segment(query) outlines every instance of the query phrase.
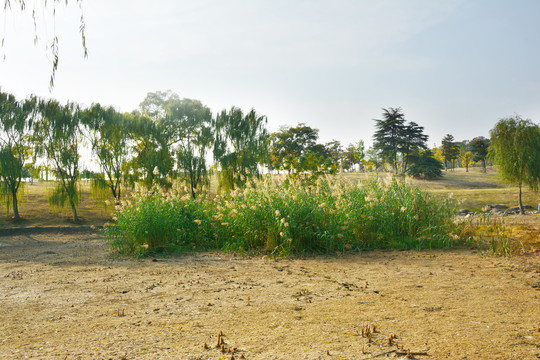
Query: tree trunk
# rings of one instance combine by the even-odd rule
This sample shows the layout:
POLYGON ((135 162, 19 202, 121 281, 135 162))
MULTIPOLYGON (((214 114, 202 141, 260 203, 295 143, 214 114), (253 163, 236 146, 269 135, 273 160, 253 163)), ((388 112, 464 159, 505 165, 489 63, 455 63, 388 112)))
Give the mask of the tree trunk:
POLYGON ((519 202, 520 214, 523 215, 525 214, 522 202, 522 184, 520 180, 519 185, 519 202))
POLYGON ((486 173, 487 171, 486 167, 486 163, 485 159, 482 160, 483 168, 483 172, 486 173))
POLYGON ((76 207, 73 201, 71 200, 70 199, 71 209, 72 207, 73 219, 74 223, 77 223, 79 220, 77 213, 76 207))
POLYGON ((20 217, 18 207, 17 190, 12 188, 12 198, 13 204, 14 220, 16 221, 20 220, 20 217))
POLYGON ((192 198, 195 199, 196 197, 195 190, 196 184, 194 171, 195 170, 191 169, 190 174, 190 185, 192 198))
POLYGON ((468 172, 468 164, 466 164, 466 172, 468 172))

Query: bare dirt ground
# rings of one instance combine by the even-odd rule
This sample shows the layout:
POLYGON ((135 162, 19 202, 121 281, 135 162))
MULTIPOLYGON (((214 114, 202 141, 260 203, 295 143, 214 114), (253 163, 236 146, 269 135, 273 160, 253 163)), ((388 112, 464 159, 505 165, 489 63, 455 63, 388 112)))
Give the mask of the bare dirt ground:
POLYGON ((110 258, 103 240, 98 235, 80 234, 35 234, 0 237, 0 359, 332 359, 407 358, 429 359, 540 359, 540 262, 538 253, 508 258, 491 257, 469 250, 411 252, 373 252, 332 257, 316 257, 274 260, 263 257, 245 257, 226 254, 196 254, 168 259, 120 260, 110 258), (223 335, 223 347, 216 347, 220 331, 223 335), (365 324, 376 330, 367 337, 365 324))

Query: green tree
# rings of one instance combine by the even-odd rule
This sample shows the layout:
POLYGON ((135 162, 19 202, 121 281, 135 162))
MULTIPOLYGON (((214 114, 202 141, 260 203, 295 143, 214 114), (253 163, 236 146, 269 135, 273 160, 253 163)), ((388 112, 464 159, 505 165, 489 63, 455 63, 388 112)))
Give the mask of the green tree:
POLYGON ((427 150, 427 145, 428 135, 424 134, 424 128, 416 123, 414 122, 410 122, 406 124, 402 130, 401 138, 401 142, 399 148, 402 155, 403 163, 402 168, 402 172, 406 174, 408 166, 411 161, 411 157, 416 156, 420 150, 427 150))
POLYGON ((73 103, 69 103, 64 106, 54 100, 49 100, 40 102, 40 107, 42 118, 36 125, 37 150, 39 154, 46 155, 48 161, 52 162, 54 169, 54 173, 59 181, 57 186, 49 197, 49 203, 54 206, 64 207, 67 202, 71 208, 74 222, 78 222, 79 218, 77 212, 77 208, 79 200, 78 182, 79 176, 79 168, 80 148, 83 128, 80 123, 80 111, 78 106, 73 103))
POLYGON ((218 114, 213 122, 215 134, 214 149, 214 158, 220 168, 219 189, 232 190, 236 187, 243 186, 249 177, 259 176, 259 165, 267 163, 270 155, 269 136, 266 126, 268 120, 265 116, 257 114, 253 109, 245 115, 240 108, 232 107, 229 111, 225 110, 218 114))
POLYGON ((167 188, 171 186, 170 179, 174 165, 174 161, 169 144, 170 140, 166 135, 160 121, 156 121, 135 111, 131 114, 132 118, 129 122, 129 126, 128 130, 133 156, 129 165, 133 174, 133 180, 141 182, 147 189, 151 189, 154 185, 158 185, 167 188))
POLYGON ((365 161, 365 155, 366 157, 365 150, 364 141, 360 140, 357 144, 349 144, 345 150, 343 154, 343 164, 342 162, 343 169, 348 171, 355 168, 355 165, 359 165, 360 170, 361 170, 365 161))
POLYGON ((501 119, 490 132, 493 157, 498 167, 499 173, 504 181, 511 183, 517 184, 519 188, 519 201, 520 213, 524 214, 522 199, 522 186, 526 185, 533 191, 538 191, 540 180, 540 126, 527 119, 528 120, 524 120, 517 115, 512 118, 501 119))
POLYGON ((410 175, 414 177, 422 178, 427 179, 433 179, 442 177, 442 169, 444 168, 442 162, 434 157, 434 155, 432 151, 428 149, 421 151, 412 160, 412 165, 409 171, 410 175))
POLYGON ((399 167, 398 158, 398 154, 403 141, 403 133, 405 126, 405 118, 401 108, 394 108, 384 109, 383 107, 383 119, 381 120, 375 119, 376 125, 376 131, 373 137, 374 143, 374 149, 378 151, 382 157, 386 162, 389 162, 397 175, 399 167))
POLYGON ((342 166, 344 154, 343 148, 341 144, 338 140, 332 140, 332 141, 325 144, 325 151, 327 155, 327 157, 330 161, 336 168, 340 168, 342 166))
POLYGON ((17 101, 13 95, 0 92, 0 197, 6 200, 7 207, 11 202, 15 221, 21 220, 18 208, 18 193, 23 175, 23 171, 28 164, 30 157, 29 149, 31 145, 31 138, 36 110, 36 98, 29 98, 23 101, 17 101))
POLYGON ((412 122, 406 123, 404 115, 401 108, 391 108, 387 109, 383 109, 383 120, 376 120, 376 131, 373 137, 374 141, 374 148, 384 160, 391 165, 396 175, 401 167, 401 173, 406 173, 412 157, 416 156, 420 150, 427 149, 426 143, 429 137, 423 133, 424 128, 416 123, 412 122))
POLYGON ((484 137, 480 136, 481 137, 476 137, 471 141, 471 145, 473 156, 473 161, 478 162, 476 161, 481 161, 482 163, 483 172, 486 173, 486 162, 488 155, 490 144, 490 140, 484 137))
POLYGON ((132 112, 133 118, 130 136, 134 144, 133 151, 135 155, 132 161, 132 167, 135 179, 142 180, 143 185, 149 189, 156 184, 163 187, 167 188, 171 186, 171 180, 174 175, 174 144, 178 142, 178 132, 172 118, 167 119, 167 114, 170 104, 180 101, 180 97, 169 90, 165 92, 160 91, 147 93, 146 97, 140 104, 140 112, 132 112))
POLYGON ((196 194, 196 190, 200 184, 209 184, 208 168, 206 160, 207 152, 213 144, 212 121, 212 114, 210 109, 197 100, 186 99, 169 101, 166 108, 166 115, 163 121, 164 126, 170 134, 171 142, 170 146, 175 145, 178 168, 180 175, 189 184, 192 197, 195 198, 196 194))
POLYGON ((294 158, 294 168, 297 170, 290 176, 299 178, 306 182, 311 182, 317 179, 319 176, 329 174, 335 174, 338 170, 338 164, 331 159, 325 151, 325 147, 321 144, 317 144, 313 150, 309 150, 298 158, 294 158))
POLYGON ((303 123, 300 123, 295 127, 282 126, 277 132, 271 134, 271 162, 272 168, 279 170, 286 170, 290 174, 296 170, 295 164, 297 164, 300 157, 309 151, 313 151, 319 136, 318 133, 319 130, 310 127, 303 123))
POLYGON ((379 151, 373 146, 367 150, 365 155, 367 160, 366 165, 369 171, 375 170, 377 171, 384 165, 384 161, 379 151))
POLYGON ((447 134, 442 140, 442 146, 441 148, 444 161, 445 170, 449 169, 448 168, 448 163, 450 163, 452 171, 454 169, 455 161, 458 157, 460 153, 459 145, 454 141, 454 137, 450 134, 447 134))
POLYGON ((312 180, 323 174, 331 174, 336 173, 338 168, 343 160, 343 151, 339 141, 334 140, 326 144, 317 143, 319 130, 301 123, 294 127, 281 127, 279 131, 271 134, 271 163, 273 169, 282 170, 286 170, 290 176, 301 177, 307 180, 312 180))
POLYGON ((142 114, 147 117, 151 118, 154 122, 158 122, 166 117, 167 113, 167 109, 170 103, 180 101, 179 95, 169 90, 165 91, 149 92, 139 106, 142 114))
POLYGON ((87 126, 88 132, 88 136, 93 152, 96 156, 102 171, 102 174, 95 174, 93 180, 96 186, 110 189, 113 196, 116 201, 120 201, 122 193, 122 184, 126 184, 128 173, 128 164, 130 159, 128 142, 129 136, 127 129, 131 128, 129 123, 132 118, 130 114, 121 114, 112 107, 103 107, 99 104, 93 104, 91 107, 83 111, 83 121, 87 126))

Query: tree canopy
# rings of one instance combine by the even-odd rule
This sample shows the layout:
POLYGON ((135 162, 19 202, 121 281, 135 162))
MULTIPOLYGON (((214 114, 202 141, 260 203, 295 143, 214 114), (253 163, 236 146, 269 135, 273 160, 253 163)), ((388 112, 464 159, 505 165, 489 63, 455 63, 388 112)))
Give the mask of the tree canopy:
POLYGON ((214 159, 220 167, 220 171, 219 188, 227 190, 244 185, 248 178, 253 177, 258 177, 260 173, 259 168, 259 164, 268 163, 269 147, 269 135, 266 127, 267 121, 266 116, 257 114, 254 109, 245 114, 240 108, 233 107, 229 110, 224 110, 217 115, 213 123, 215 131, 214 154, 214 159))
POLYGON ((475 138, 471 141, 471 145, 473 157, 472 161, 481 161, 484 174, 486 171, 486 162, 490 145, 490 140, 484 137, 480 136, 475 138))
POLYGON ((433 157, 433 152, 428 149, 419 153, 416 160, 410 168, 410 172, 411 176, 420 178, 429 179, 434 179, 442 177, 442 173, 443 165, 441 161, 433 157))
POLYGON ((91 107, 83 111, 82 121, 87 125, 88 131, 88 136, 93 152, 96 156, 100 166, 102 173, 94 174, 93 179, 97 187, 102 187, 110 189, 114 198, 117 202, 121 199, 122 189, 122 184, 126 182, 128 177, 129 149, 128 145, 129 139, 129 135, 128 131, 132 117, 128 114, 122 114, 112 107, 103 107, 99 104, 93 104, 91 107))
POLYGON ((373 136, 374 142, 374 148, 379 151, 383 159, 389 163, 390 163, 396 174, 398 173, 398 155, 400 147, 402 143, 402 135, 405 122, 405 118, 401 108, 392 108, 384 109, 383 107, 383 120, 375 119, 376 125, 376 131, 373 136))
POLYGON ((453 135, 447 134, 442 140, 442 156, 444 160, 445 169, 448 169, 448 163, 450 163, 452 171, 455 166, 455 160, 457 159, 461 152, 458 144, 455 140, 453 135))
POLYGON ((212 130, 212 114, 210 109, 197 100, 185 99, 171 99, 166 106, 166 114, 164 120, 164 126, 171 134, 172 144, 176 144, 173 148, 173 152, 176 152, 176 157, 179 175, 189 185, 192 196, 196 197, 196 191, 200 185, 209 184, 207 158, 207 151, 211 148, 214 138, 212 130))
POLYGON ((36 112, 36 98, 31 98, 21 101, 17 101, 14 95, 0 92, 0 199, 6 200, 6 206, 12 205, 14 220, 19 220, 20 216, 18 208, 18 193, 21 183, 25 166, 30 158, 31 148, 31 140, 36 112))
POLYGON ((517 115, 513 117, 501 119, 490 132, 491 137, 492 155, 498 167, 499 173, 503 180, 507 182, 517 184, 519 188, 519 205, 521 214, 524 214, 522 199, 522 185, 526 185, 534 191, 538 191, 540 183, 540 126, 534 123, 530 120, 524 120, 517 115))
POLYGON ((54 191, 50 194, 49 201, 52 205, 64 207, 67 202, 71 208, 74 222, 78 222, 79 218, 77 212, 77 208, 79 200, 79 188, 78 190, 80 149, 83 128, 82 127, 79 108, 75 103, 70 103, 63 105, 54 100, 49 100, 40 102, 41 119, 36 125, 36 135, 38 152, 45 155, 47 160, 51 162, 54 168, 54 172, 59 181, 57 186, 54 191))
POLYGON ((375 118, 376 126, 376 131, 373 136, 374 144, 374 150, 378 151, 383 160, 390 164, 396 175, 400 168, 402 173, 406 173, 409 165, 419 152, 420 150, 427 149, 426 143, 429 137, 424 134, 424 128, 414 122, 406 123, 405 116, 401 108, 391 108, 383 109, 383 119, 379 120, 375 118))

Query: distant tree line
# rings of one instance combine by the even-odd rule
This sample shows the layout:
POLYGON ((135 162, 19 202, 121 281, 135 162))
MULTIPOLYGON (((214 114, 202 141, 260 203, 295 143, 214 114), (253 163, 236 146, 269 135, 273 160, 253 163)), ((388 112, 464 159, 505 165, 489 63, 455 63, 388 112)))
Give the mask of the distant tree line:
POLYGON ((105 107, 96 103, 86 108, 72 102, 62 104, 55 100, 39 98, 32 96, 20 101, 9 93, 0 93, 0 198, 13 212, 14 219, 20 219, 18 207, 21 184, 24 177, 49 179, 50 174, 57 180, 49 198, 50 205, 71 209, 74 221, 78 221, 77 206, 80 199, 79 179, 91 179, 94 188, 109 192, 117 202, 121 199, 126 187, 132 187, 137 183, 150 190, 156 186, 169 188, 176 182, 183 182, 193 198, 208 184, 212 172, 217 173, 219 191, 229 191, 243 186, 252 178, 257 178, 264 172, 282 173, 310 181, 321 175, 342 172, 390 170, 396 174, 403 174, 430 179, 441 177, 443 169, 452 169, 459 163, 468 169, 473 162, 480 162, 485 172, 487 162, 497 159, 487 138, 477 137, 470 141, 455 142, 452 135, 446 135, 440 148, 429 149, 423 127, 414 122, 407 122, 401 108, 383 109, 382 119, 375 121, 374 146, 366 151, 363 140, 343 148, 338 140, 319 144, 319 130, 302 123, 295 126, 284 126, 274 133, 268 133, 266 116, 259 114, 253 109, 247 112, 234 106, 213 115, 212 111, 198 100, 180 98, 176 93, 159 91, 147 94, 139 109, 128 113, 121 113, 113 107, 105 107), (99 166, 99 172, 80 168, 84 148, 90 148, 94 159, 99 166))
POLYGON ((491 145, 490 139, 481 136, 473 138, 472 140, 455 141, 454 137, 450 134, 446 134, 442 141, 441 147, 435 148, 434 151, 435 157, 443 162, 445 171, 449 169, 453 171, 457 167, 464 167, 467 172, 472 164, 478 162, 481 166, 484 173, 487 171, 487 165, 493 165, 492 159, 489 155, 489 149, 491 145))
POLYGON ((0 196, 13 210, 14 219, 20 219, 17 196, 24 175, 54 174, 56 186, 49 196, 50 205, 71 208, 73 220, 78 221, 77 207, 80 195, 79 182, 81 175, 92 178, 94 186, 109 190, 116 201, 120 200, 125 187, 140 183, 148 189, 158 186, 169 188, 175 180, 185 181, 193 198, 209 180, 210 167, 207 154, 212 150, 216 169, 219 173, 219 184, 222 189, 228 190, 244 184, 251 177, 259 177, 262 164, 267 164, 270 152, 270 137, 266 128, 267 119, 253 110, 246 113, 235 107, 221 112, 213 117, 210 109, 197 100, 179 98, 176 94, 169 92, 148 93, 139 110, 122 114, 112 107, 104 107, 99 104, 84 108, 74 103, 61 104, 55 100, 39 99, 33 96, 19 101, 12 94, 0 93, 0 196), (99 165, 99 173, 80 168, 84 145, 91 148, 93 157, 99 165))

